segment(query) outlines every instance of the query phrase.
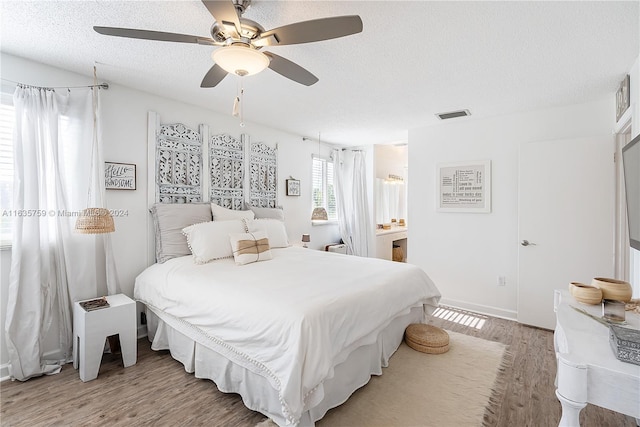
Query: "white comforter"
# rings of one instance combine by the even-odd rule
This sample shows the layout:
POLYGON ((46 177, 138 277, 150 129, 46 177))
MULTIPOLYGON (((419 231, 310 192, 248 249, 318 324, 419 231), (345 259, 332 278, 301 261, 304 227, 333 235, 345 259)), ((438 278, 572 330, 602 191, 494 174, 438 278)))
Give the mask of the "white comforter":
POLYGON ((297 424, 301 414, 323 398, 322 381, 333 376, 333 367, 345 360, 353 349, 374 342, 379 331, 386 327, 393 318, 406 313, 413 307, 425 304, 435 307, 440 297, 439 291, 424 271, 412 265, 311 250, 297 247, 272 250, 273 260, 238 266, 229 258, 202 265, 195 265, 190 255, 151 266, 136 278, 135 298, 149 306, 195 326, 207 340, 205 344, 242 366, 267 378, 279 394, 283 414, 292 424, 297 424))

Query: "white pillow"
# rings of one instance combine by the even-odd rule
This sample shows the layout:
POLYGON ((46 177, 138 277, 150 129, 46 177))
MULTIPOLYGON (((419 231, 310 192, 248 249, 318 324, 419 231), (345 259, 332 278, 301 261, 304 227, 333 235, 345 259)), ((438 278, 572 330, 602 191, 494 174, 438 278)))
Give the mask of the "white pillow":
POLYGON ((182 230, 187 239, 188 245, 194 257, 195 264, 203 264, 216 259, 233 257, 233 253, 229 241, 229 233, 246 233, 246 226, 243 220, 230 220, 228 221, 214 221, 197 224, 186 227, 182 230))
POLYGON ((230 234, 229 238, 231 245, 235 262, 238 265, 244 265, 250 263, 268 260, 272 259, 272 254, 270 250, 269 241, 265 232, 259 231, 254 232, 235 234, 230 234))
POLYGON ((284 222, 274 219, 268 219, 257 219, 250 221, 246 221, 248 231, 251 232, 261 231, 265 232, 269 240, 270 246, 272 248, 282 248, 290 246, 284 222))
POLYGON ((211 203, 211 209, 214 221, 221 221, 239 219, 254 219, 255 215, 253 211, 249 210, 234 210, 222 207, 214 203, 211 203))

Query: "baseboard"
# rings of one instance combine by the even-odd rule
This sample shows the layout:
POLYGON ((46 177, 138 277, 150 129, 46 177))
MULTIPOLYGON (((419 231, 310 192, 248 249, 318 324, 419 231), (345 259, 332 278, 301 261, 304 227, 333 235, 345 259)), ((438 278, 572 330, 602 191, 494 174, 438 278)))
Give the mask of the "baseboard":
POLYGON ((4 364, 0 365, 0 382, 5 381, 10 379, 9 368, 9 363, 4 364))
POLYGON ((477 304, 446 298, 442 298, 439 304, 457 308, 472 311, 477 313, 508 320, 517 321, 517 311, 513 310, 508 310, 496 307, 477 304))
POLYGON ((148 336, 147 326, 145 325, 139 325, 137 328, 137 337, 138 339, 143 338, 148 336))

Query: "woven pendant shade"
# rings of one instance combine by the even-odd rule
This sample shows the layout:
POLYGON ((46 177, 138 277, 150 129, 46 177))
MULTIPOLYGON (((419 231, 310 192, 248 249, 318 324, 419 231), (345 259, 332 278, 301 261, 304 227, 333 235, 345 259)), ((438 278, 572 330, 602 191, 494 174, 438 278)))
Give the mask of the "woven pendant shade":
MULTIPOLYGON (((94 208, 87 208, 82 211, 76 221, 75 228, 76 232, 83 234, 101 234, 115 232, 115 227, 113 217, 108 209, 96 207, 94 208)), ((92 159, 91 168, 89 176, 90 178, 88 188, 87 205, 90 205, 92 199, 91 196, 94 173, 97 170, 103 173, 100 169, 96 169, 97 164, 100 157, 99 152, 97 125, 97 106, 98 102, 97 95, 97 88, 92 92, 93 116, 93 130, 92 147, 91 151, 92 155, 92 159)), ((94 82, 94 88, 97 87, 97 73, 95 64, 93 68, 94 82)), ((100 196, 100 189, 97 194, 100 196)), ((100 200, 105 196, 103 194, 100 200)))
POLYGON ((312 220, 328 220, 328 215, 326 209, 322 207, 318 207, 313 210, 312 215, 312 220))
POLYGON ((87 208, 82 211, 75 224, 75 229, 78 233, 85 234, 100 234, 113 232, 115 231, 114 220, 108 209, 102 208, 87 208))

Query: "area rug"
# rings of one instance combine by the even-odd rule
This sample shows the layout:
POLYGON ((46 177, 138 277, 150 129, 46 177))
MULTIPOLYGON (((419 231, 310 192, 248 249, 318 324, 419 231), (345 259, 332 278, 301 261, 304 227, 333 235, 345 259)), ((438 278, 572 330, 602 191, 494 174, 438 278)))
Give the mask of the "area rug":
MULTIPOLYGON (((505 345, 449 331, 450 339, 450 349, 447 353, 436 355, 421 353, 411 349, 403 343, 390 360, 389 367, 384 369, 382 376, 374 376, 367 385, 358 390, 342 405, 329 411, 315 426, 319 427, 384 426, 405 427, 482 426, 485 410, 489 405, 493 392, 498 392, 499 385, 496 381, 499 372, 508 359, 505 345)), ((267 419, 255 427, 274 427, 274 423, 267 419)))

